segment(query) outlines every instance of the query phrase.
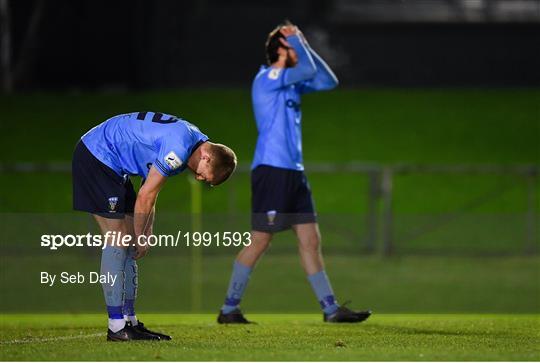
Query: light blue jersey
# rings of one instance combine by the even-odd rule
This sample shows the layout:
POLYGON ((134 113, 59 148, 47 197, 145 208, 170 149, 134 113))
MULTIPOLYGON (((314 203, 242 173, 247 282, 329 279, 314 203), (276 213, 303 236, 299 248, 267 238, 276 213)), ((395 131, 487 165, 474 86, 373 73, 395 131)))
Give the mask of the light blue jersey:
POLYGON ((266 165, 295 170, 304 170, 302 151, 301 120, 301 95, 305 93, 332 89, 337 86, 338 80, 325 62, 306 44, 297 36, 297 35, 287 37, 287 41, 295 50, 298 56, 298 64, 291 68, 278 68, 262 66, 255 78, 252 87, 252 98, 254 113, 259 134, 256 147, 254 159, 252 163, 252 170, 259 165, 266 165))
POLYGON ((138 175, 146 178, 152 164, 164 177, 173 176, 183 171, 187 166, 188 159, 197 146, 209 139, 197 127, 184 120, 172 115, 152 112, 140 112, 120 115, 111 118, 90 130, 82 137, 82 141, 91 153, 99 160, 120 175, 138 175))

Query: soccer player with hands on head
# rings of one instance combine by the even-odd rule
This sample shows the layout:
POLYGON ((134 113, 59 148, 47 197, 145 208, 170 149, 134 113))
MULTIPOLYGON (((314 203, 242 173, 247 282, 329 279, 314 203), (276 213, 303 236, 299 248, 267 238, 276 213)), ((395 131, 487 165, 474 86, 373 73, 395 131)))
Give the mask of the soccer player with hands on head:
POLYGON ((261 67, 252 84, 252 101, 258 132, 258 136, 251 174, 252 204, 252 244, 242 249, 235 260, 225 301, 219 313, 218 322, 223 324, 248 323, 239 306, 251 274, 257 262, 269 246, 274 233, 293 228, 298 241, 301 263, 323 311, 323 321, 336 323, 364 321, 371 315, 370 311, 355 312, 342 305, 338 304, 324 268, 320 247, 320 234, 310 188, 304 173, 301 134, 301 96, 307 93, 333 89, 337 86, 338 80, 327 64, 310 46, 297 26, 287 22, 272 30, 266 41, 266 54, 268 66, 261 67))
POLYGON ((115 277, 115 283, 102 283, 109 319, 107 337, 108 341, 149 340, 171 340, 168 335, 148 330, 135 314, 135 303, 138 286, 138 267, 136 261, 147 254, 149 246, 142 237, 151 235, 154 221, 157 196, 169 177, 177 175, 186 169, 190 169, 198 180, 214 185, 222 184, 234 172, 237 162, 235 153, 227 146, 213 143, 194 125, 176 116, 155 112, 139 112, 115 116, 95 127, 82 136, 74 151, 72 165, 73 189, 73 209, 92 213, 104 236, 113 233, 132 236, 133 245, 126 246, 110 240, 102 251, 101 274, 115 277), (143 182, 137 194, 129 177, 137 175, 143 177, 143 182))

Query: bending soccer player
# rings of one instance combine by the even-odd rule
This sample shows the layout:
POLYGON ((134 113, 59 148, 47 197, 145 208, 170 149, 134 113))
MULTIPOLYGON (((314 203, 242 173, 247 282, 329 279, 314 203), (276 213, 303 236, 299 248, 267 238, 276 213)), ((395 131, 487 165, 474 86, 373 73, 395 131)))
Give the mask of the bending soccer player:
POLYGON ((296 26, 289 23, 278 27, 270 33, 266 43, 267 66, 262 66, 255 78, 252 87, 252 101, 259 134, 251 174, 252 204, 252 244, 242 249, 235 260, 227 294, 218 317, 218 323, 249 323, 240 310, 239 305, 254 266, 268 247, 274 233, 292 228, 298 239, 301 262, 308 279, 323 310, 323 321, 328 322, 362 322, 370 316, 370 311, 355 312, 337 303, 324 267, 320 247, 320 235, 310 189, 304 171, 301 140, 301 120, 300 101, 301 95, 311 92, 329 90, 337 86, 338 80, 328 66, 308 44, 305 38, 296 26))
MULTIPOLYGON (((233 172, 237 163, 235 153, 226 146, 209 142, 207 137, 198 128, 186 121, 171 115, 151 112, 140 112, 116 116, 95 127, 82 136, 75 149, 72 163, 73 185, 73 209, 92 213, 104 236, 109 232, 119 232, 131 235, 133 241, 144 241, 138 237, 151 235, 154 220, 156 199, 167 178, 179 174, 187 168, 193 172, 198 180, 214 185, 222 184, 233 172), (145 179, 137 194, 129 177, 137 174, 145 179)), ((127 246, 109 241, 102 252, 101 275, 108 274, 115 277, 115 283, 102 283, 109 318, 107 339, 111 341, 146 340, 171 340, 170 336, 148 330, 135 314, 135 300, 137 295, 138 271, 136 260, 146 255, 149 246, 143 243, 127 246)))

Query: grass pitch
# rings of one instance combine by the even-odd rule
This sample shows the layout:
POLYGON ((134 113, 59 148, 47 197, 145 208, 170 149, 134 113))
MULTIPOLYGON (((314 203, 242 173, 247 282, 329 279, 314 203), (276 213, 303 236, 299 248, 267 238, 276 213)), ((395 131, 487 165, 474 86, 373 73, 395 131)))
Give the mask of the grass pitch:
POLYGON ((365 360, 375 361, 386 360, 426 361, 433 360, 540 360, 540 315, 399 315, 375 314, 366 323, 341 325, 322 323, 320 315, 255 314, 247 316, 259 324, 246 326, 221 326, 215 323, 215 315, 144 315, 144 321, 152 328, 159 329, 172 335, 174 340, 167 342, 149 342, 109 343, 105 341, 106 316, 97 314, 77 315, 2 315, 0 344, 1 360, 214 360, 323 360, 332 361, 365 360))
MULTIPOLYGON (((326 254, 326 268, 339 301, 352 300, 351 306, 358 309, 372 309, 378 313, 435 314, 445 313, 504 314, 540 314, 540 257, 460 258, 429 256, 406 256, 391 258, 372 256, 326 254)), ((84 252, 34 255, 30 252, 0 256, 0 313, 99 313, 104 312, 102 287, 98 284, 56 284, 52 288, 40 283, 40 270, 58 274, 64 271, 86 273, 99 270, 99 253, 84 256, 84 252)), ((140 312, 169 313, 214 313, 221 307, 229 281, 234 255, 216 256, 204 256, 195 281, 201 285, 194 286, 192 262, 189 256, 172 254, 179 251, 161 249, 139 261, 139 289, 136 308, 140 312), (194 287, 200 294, 201 305, 193 304, 194 287)), ((252 275, 242 303, 243 308, 248 312, 261 313, 309 313, 318 311, 319 305, 298 260, 297 253, 276 254, 271 249, 261 261, 252 275)))

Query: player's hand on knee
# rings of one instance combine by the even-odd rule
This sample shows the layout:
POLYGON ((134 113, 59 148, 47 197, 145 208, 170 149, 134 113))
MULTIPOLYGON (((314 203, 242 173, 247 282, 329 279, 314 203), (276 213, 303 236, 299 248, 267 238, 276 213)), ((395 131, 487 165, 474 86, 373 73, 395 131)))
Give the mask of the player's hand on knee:
POLYGON ((139 259, 143 257, 147 254, 150 247, 148 244, 144 243, 145 244, 137 244, 135 245, 136 253, 134 257, 132 257, 136 260, 139 259))

